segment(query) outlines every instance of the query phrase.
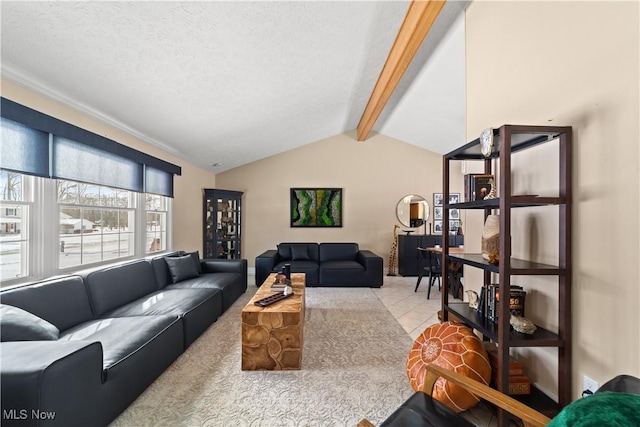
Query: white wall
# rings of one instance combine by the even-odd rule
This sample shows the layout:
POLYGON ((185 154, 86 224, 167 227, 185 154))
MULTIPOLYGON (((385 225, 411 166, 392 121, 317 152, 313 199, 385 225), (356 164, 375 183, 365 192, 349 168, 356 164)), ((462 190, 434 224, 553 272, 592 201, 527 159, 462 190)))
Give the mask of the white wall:
MULTIPOLYGON (((243 202, 243 257, 248 259, 249 265, 253 267, 256 256, 268 249, 275 249, 277 243, 287 241, 328 242, 332 241, 357 242, 361 248, 371 250, 384 258, 387 268, 394 224, 400 225, 396 217, 396 205, 405 195, 414 194, 424 197, 430 204, 431 217, 433 193, 442 191, 442 159, 440 155, 383 135, 375 134, 365 141, 359 143, 355 138, 355 130, 304 146, 300 148, 219 174, 216 179, 219 188, 244 191, 243 202), (289 190, 293 187, 337 187, 343 189, 343 228, 291 228, 289 217, 289 190)), ((462 181, 461 177, 456 184, 460 189, 462 181)))
MULTIPOLYGON (((640 375, 639 254, 640 181, 639 124, 639 2, 507 2, 475 1, 466 9, 467 133, 469 139, 476 137, 483 128, 507 123, 569 125, 574 131, 574 191, 572 252, 573 256, 573 398, 579 398, 584 373, 602 383, 618 374, 640 375)), ((539 210, 519 215, 520 233, 512 236, 517 255, 552 261, 557 255, 555 248, 556 220, 553 212, 539 210)), ((557 328, 556 305, 557 286, 548 280, 522 278, 521 282, 535 295, 527 304, 527 312, 540 325, 557 328)), ((518 184, 519 191, 550 191, 554 176, 549 176, 551 152, 542 150, 514 163, 523 175, 518 184)), ((546 390, 556 390, 557 368, 553 349, 541 349, 532 354, 522 351, 534 380, 546 390)), ((472 273, 464 278, 474 280, 472 273)))

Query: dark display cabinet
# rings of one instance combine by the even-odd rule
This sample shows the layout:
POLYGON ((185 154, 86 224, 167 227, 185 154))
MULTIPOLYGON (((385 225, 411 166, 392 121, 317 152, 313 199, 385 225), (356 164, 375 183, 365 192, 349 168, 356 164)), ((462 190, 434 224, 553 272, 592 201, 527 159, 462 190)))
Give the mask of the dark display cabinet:
POLYGON ((241 259, 241 206, 242 192, 237 191, 214 189, 204 189, 203 214, 203 258, 241 259))
MULTIPOLYGON (((505 125, 499 128, 486 130, 481 137, 443 156, 443 200, 449 200, 451 162, 476 160, 484 163, 484 173, 497 175, 497 198, 459 203, 445 203, 443 223, 444 233, 448 231, 448 209, 474 209, 483 210, 485 219, 490 214, 499 213, 499 264, 491 264, 479 253, 452 254, 448 241, 443 248, 443 257, 450 261, 443 263, 443 282, 442 303, 444 319, 448 319, 449 314, 454 315, 482 334, 484 338, 497 344, 497 389, 505 393, 509 385, 509 352, 512 347, 552 347, 557 349, 557 402, 532 385, 530 395, 512 396, 551 417, 571 401, 572 347, 571 284, 572 280, 571 247, 571 206, 572 196, 571 185, 572 127, 505 125), (449 299, 450 279, 446 273, 451 261, 473 268, 478 268, 484 272, 484 287, 498 280, 500 295, 509 295, 512 278, 522 276, 544 276, 557 278, 557 290, 554 284, 553 294, 557 295, 557 330, 553 331, 540 327, 531 335, 516 332, 510 326, 510 298, 500 298, 496 305, 498 320, 493 322, 470 307, 468 303, 449 299), (512 257, 512 212, 516 209, 530 209, 557 209, 557 235, 556 239, 558 258, 557 265, 544 264, 512 257), (551 141, 557 142, 557 196, 516 195, 512 194, 512 180, 520 178, 517 169, 511 167, 512 155, 551 141)), ((498 425, 509 426, 509 415, 504 411, 498 410, 498 425)), ((546 169, 540 173, 550 173, 546 169)))

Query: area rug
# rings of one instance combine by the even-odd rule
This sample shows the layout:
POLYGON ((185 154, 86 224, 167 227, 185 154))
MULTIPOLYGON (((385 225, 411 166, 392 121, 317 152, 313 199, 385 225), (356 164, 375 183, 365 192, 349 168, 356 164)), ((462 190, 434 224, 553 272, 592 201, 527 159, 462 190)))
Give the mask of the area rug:
POLYGON ((406 358, 413 342, 409 336, 369 288, 307 288, 302 369, 297 371, 242 371, 240 363, 241 345, 240 312, 253 293, 246 293, 175 362, 123 413, 111 424, 115 427, 150 426, 353 426, 364 417, 378 425, 412 394, 405 371, 406 358))

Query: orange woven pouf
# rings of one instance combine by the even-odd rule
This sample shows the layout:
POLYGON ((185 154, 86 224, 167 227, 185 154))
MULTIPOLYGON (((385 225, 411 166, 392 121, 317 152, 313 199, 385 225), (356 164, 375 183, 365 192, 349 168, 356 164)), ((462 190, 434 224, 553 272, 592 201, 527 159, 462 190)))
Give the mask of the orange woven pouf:
MULTIPOLYGON (((424 330, 414 343, 408 357, 406 370, 412 388, 415 392, 421 389, 423 382, 427 364, 432 363, 488 385, 491 375, 491 368, 482 342, 468 326, 455 322, 444 322, 430 326, 424 330)), ((435 385, 432 397, 444 404, 457 413, 473 407, 479 400, 467 391, 453 384, 449 384, 445 379, 439 378, 435 385)))

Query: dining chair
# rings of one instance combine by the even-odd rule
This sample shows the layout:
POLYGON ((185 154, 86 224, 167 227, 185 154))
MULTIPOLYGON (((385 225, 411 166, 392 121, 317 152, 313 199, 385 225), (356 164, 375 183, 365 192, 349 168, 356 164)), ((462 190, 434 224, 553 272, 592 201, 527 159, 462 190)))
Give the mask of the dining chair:
POLYGON ((418 288, 423 277, 428 273, 428 285, 427 300, 430 296, 431 289, 437 278, 438 282, 438 287, 441 291, 441 283, 442 271, 439 257, 434 253, 425 248, 417 247, 419 267, 418 270, 418 278, 414 292, 417 292, 418 288))

